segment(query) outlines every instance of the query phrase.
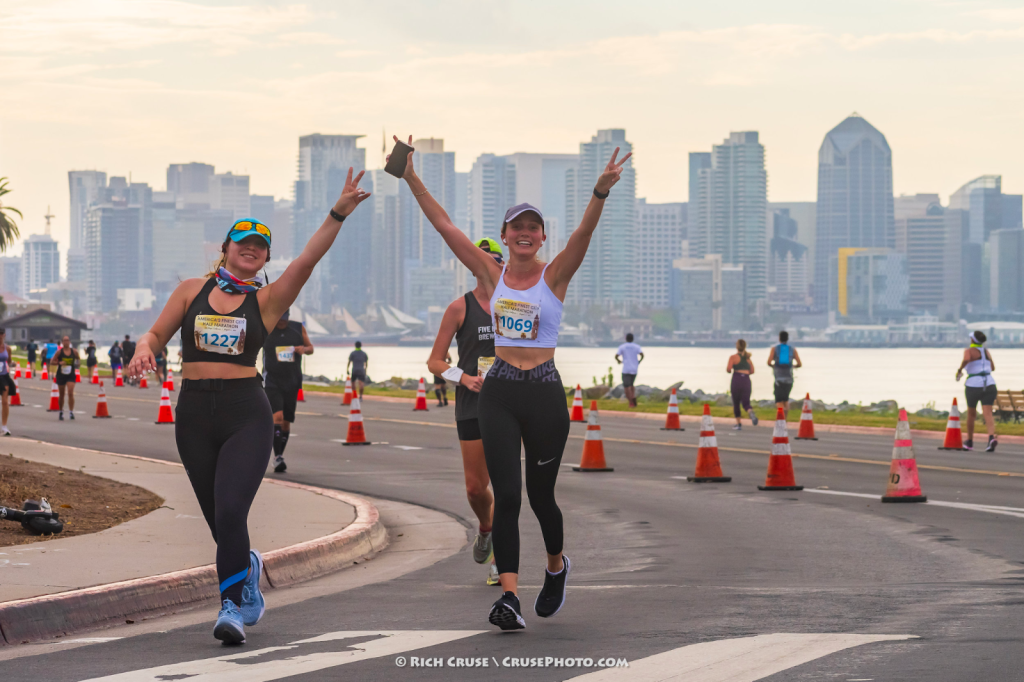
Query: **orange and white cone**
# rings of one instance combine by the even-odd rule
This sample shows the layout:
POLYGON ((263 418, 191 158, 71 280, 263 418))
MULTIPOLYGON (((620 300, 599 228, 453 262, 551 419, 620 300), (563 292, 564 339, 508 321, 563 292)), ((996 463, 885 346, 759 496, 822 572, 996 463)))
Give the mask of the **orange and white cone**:
POLYGON ((15 385, 15 392, 10 398, 9 402, 9 406, 23 406, 20 393, 18 377, 16 375, 13 380, 15 385))
MULTIPOLYGON (((668 405, 665 426, 660 430, 672 430, 685 431, 680 425, 677 394, 675 387, 671 391, 668 405)), ((715 436, 712 432, 712 438, 715 436)), ((707 409, 707 404, 704 408, 707 409)), ((702 432, 704 430, 702 425, 702 432)))
POLYGON ((32 377, 33 373, 33 369, 32 364, 31 365, 30 363, 26 365, 26 369, 25 371, 24 378, 29 379, 34 378, 32 377))
POLYGON ((59 390, 56 382, 53 380, 51 387, 50 402, 47 411, 49 412, 60 411, 59 396, 59 390))
POLYGON ((43 382, 49 380, 48 369, 47 365, 45 364, 44 363, 42 370, 40 378, 43 382))
POLYGON ((124 385, 122 369, 119 365, 116 371, 115 382, 114 387, 123 387, 124 385))
POLYGON ((765 485, 757 487, 760 491, 786 491, 803 490, 803 486, 796 485, 787 430, 787 426, 783 409, 778 407, 775 427, 773 433, 772 448, 769 460, 765 485))
POLYGON ((14 376, 15 379, 21 378, 21 369, 17 362, 13 363, 15 371, 14 376))
POLYGON ((733 479, 724 476, 721 468, 716 437, 713 420, 711 416, 709 403, 705 403, 701 424, 695 472, 694 476, 686 477, 689 482, 729 482, 733 479))
POLYGON ((170 392, 172 392, 176 389, 174 388, 173 371, 168 369, 167 373, 167 377, 162 386, 170 392))
POLYGON ((361 402, 358 397, 352 400, 350 412, 348 416, 348 428, 346 440, 342 445, 367 445, 371 444, 366 438, 364 427, 363 417, 361 413, 361 402))
POLYGON ((347 377, 346 379, 343 398, 341 405, 351 405, 354 396, 352 382, 351 377, 347 377))
POLYGON ((580 385, 578 384, 575 390, 570 416, 570 422, 586 423, 587 421, 584 415, 582 396, 582 391, 580 385))
POLYGON ((161 389, 161 395, 157 421, 154 423, 159 424, 174 424, 174 418, 172 408, 170 402, 168 389, 165 387, 161 389))
POLYGON ((415 404, 414 411, 428 411, 426 400, 425 385, 424 377, 420 377, 415 404))
POLYGON ((108 407, 102 381, 99 382, 100 387, 98 397, 94 418, 110 418, 111 416, 108 411, 108 407))
POLYGON ((805 397, 801 414, 798 433, 795 440, 818 440, 815 435, 811 403, 808 392, 805 397))
POLYGON ((90 384, 98 385, 101 383, 99 377, 98 366, 94 365, 92 371, 91 380, 90 384))
POLYGON ((580 464, 573 467, 573 471, 584 472, 610 472, 615 470, 607 466, 603 447, 603 443, 596 400, 591 402, 582 456, 580 464))
POLYGON ((906 409, 900 409, 896 432, 888 483, 886 492, 881 499, 882 503, 901 502, 926 502, 927 498, 921 490, 906 409))
POLYGON ((139 386, 139 388, 143 389, 147 389, 148 387, 148 382, 147 377, 145 373, 143 373, 140 379, 139 386))
POLYGON ((75 383, 81 383, 82 381, 81 377, 80 368, 79 367, 75 367, 75 383))
POLYGON ((937 449, 942 450, 949 450, 960 451, 964 450, 962 435, 960 425, 960 414, 956 398, 954 398, 949 415, 944 440, 942 446, 937 449))

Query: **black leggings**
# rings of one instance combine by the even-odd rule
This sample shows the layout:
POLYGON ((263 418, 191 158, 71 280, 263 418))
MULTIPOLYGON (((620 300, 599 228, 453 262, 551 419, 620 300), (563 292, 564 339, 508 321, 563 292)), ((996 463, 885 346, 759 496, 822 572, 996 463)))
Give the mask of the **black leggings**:
POLYGON ((184 380, 176 408, 175 433, 178 450, 203 513, 217 545, 216 562, 222 600, 229 599, 240 605, 243 582, 249 567, 249 539, 247 521, 249 510, 266 471, 273 443, 273 415, 260 378, 212 380, 206 388, 215 389, 218 382, 222 382, 222 390, 204 390, 200 381, 184 380))
POLYGON ((751 381, 749 375, 741 373, 734 372, 731 381, 731 390, 734 412, 734 416, 738 419, 741 415, 741 407, 750 413, 751 409, 750 400, 752 389, 751 381))
POLYGON ((540 524, 547 553, 555 556, 563 549, 563 518, 554 496, 554 488, 570 426, 565 393, 553 360, 531 370, 519 370, 498 358, 489 371, 479 394, 478 417, 488 471, 494 492, 494 505, 492 535, 498 573, 518 573, 520 552, 519 519, 522 498, 521 449, 525 449, 526 488, 530 504, 540 524))

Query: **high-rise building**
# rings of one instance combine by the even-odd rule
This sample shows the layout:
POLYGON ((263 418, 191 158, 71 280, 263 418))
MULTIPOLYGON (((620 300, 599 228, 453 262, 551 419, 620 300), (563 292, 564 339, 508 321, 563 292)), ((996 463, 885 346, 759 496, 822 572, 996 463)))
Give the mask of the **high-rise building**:
POLYGON ((181 280, 204 275, 214 264, 206 262, 204 250, 198 246, 204 242, 205 229, 204 208, 177 208, 174 194, 167 192, 155 192, 153 200, 153 241, 154 257, 152 269, 152 289, 157 293, 157 302, 163 302, 164 296, 169 295, 181 280))
POLYGON ((790 214, 791 208, 778 208, 772 214, 772 237, 769 247, 768 280, 768 300, 773 309, 792 310, 806 307, 809 293, 809 248, 798 240, 799 224, 790 214))
POLYGON ((850 247, 877 248, 893 248, 895 243, 892 173, 892 153, 884 135, 859 115, 853 114, 827 133, 819 150, 817 216, 813 297, 817 308, 822 311, 835 296, 831 293, 837 284, 830 277, 830 261, 836 257, 839 249, 850 247))
POLYGON ((1024 229, 1014 228, 1013 229, 995 230, 990 233, 990 304, 992 309, 1001 312, 1024 312, 1024 229))
POLYGON ((566 218, 566 178, 567 172, 576 168, 579 163, 579 154, 514 153, 505 157, 515 166, 516 172, 515 199, 503 209, 519 203, 529 203, 542 210, 547 224, 558 226, 558 231, 547 235, 549 241, 563 245, 569 234, 577 225, 568 225, 566 218))
POLYGON ((84 242, 84 224, 86 212, 91 204, 99 202, 107 185, 107 177, 105 172, 97 171, 68 171, 70 200, 69 223, 70 249, 75 250, 82 249, 84 242))
POLYGON ((24 240, 21 271, 22 280, 21 285, 21 290, 26 297, 34 290, 44 289, 49 283, 60 281, 60 261, 58 244, 49 233, 49 220, 47 220, 46 234, 34 234, 24 240))
POLYGON ((636 236, 637 252, 633 277, 637 285, 636 295, 638 304, 652 308, 661 309, 669 307, 671 299, 671 273, 673 261, 684 256, 682 248, 686 235, 686 203, 648 204, 645 198, 639 198, 636 205, 636 236))
MULTIPOLYGON (((634 165, 635 156, 625 161, 619 181, 612 189, 609 197, 605 202, 600 222, 592 237, 586 257, 570 285, 565 301, 581 305, 598 305, 626 310, 636 301, 636 284, 634 277, 637 249, 635 237, 636 203, 636 173, 634 165)), ((624 129, 598 130, 589 142, 580 143, 579 166, 568 170, 566 176, 566 233, 568 237, 578 226, 586 208, 592 198, 598 177, 602 174, 616 147, 620 148, 618 160, 632 151, 632 144, 627 141, 624 129)))
POLYGON ((909 277, 906 255, 893 249, 881 248, 840 248, 830 264, 837 285, 829 288, 836 294, 834 309, 838 321, 857 324, 882 324, 905 319, 908 311, 909 277))
POLYGON ((66 256, 66 282, 85 282, 87 278, 86 255, 84 247, 76 249, 68 249, 66 256))
POLYGON ((509 158, 486 153, 480 155, 474 162, 469 175, 468 200, 470 223, 468 236, 475 241, 485 237, 498 239, 506 210, 517 203, 517 181, 516 166, 509 158))
POLYGON ((21 273, 23 261, 22 257, 6 257, 0 257, 0 294, 7 294, 21 296, 22 288, 22 278, 21 273))
POLYGON ((744 265, 726 265, 721 254, 708 254, 701 258, 682 257, 674 261, 672 271, 671 306, 675 311, 678 330, 690 332, 717 332, 740 331, 744 328, 746 313, 744 265))
POLYGON ((896 249, 906 256, 908 275, 908 308, 911 314, 928 313, 952 320, 958 320, 961 306, 961 274, 962 242, 965 230, 966 214, 962 210, 942 208, 938 194, 918 194, 911 196, 900 196, 894 200, 896 249))
POLYGON ((211 205, 211 185, 215 171, 214 166, 202 163, 193 162, 186 164, 172 164, 168 166, 166 186, 167 191, 175 194, 177 201, 182 208, 198 205, 204 205, 208 207, 211 205))
MULTIPOLYGON (((750 304, 765 299, 767 294, 767 177, 764 164, 764 148, 756 131, 734 132, 719 145, 712 146, 710 167, 699 168, 694 186, 696 197, 689 205, 696 215, 691 215, 688 231, 691 256, 702 257, 707 254, 722 254, 723 263, 744 265, 746 287, 746 302, 750 304)), ((704 158, 691 154, 691 165, 701 166, 704 158)))
MULTIPOLYGON (((112 312, 117 310, 117 289, 140 288, 140 263, 139 254, 142 248, 143 206, 129 203, 127 199, 115 198, 109 203, 93 205, 87 213, 85 240, 87 283, 87 310, 94 313, 112 312)), ((198 251, 194 242, 190 247, 198 251)))
POLYGON ((230 172, 220 174, 215 174, 211 177, 209 185, 210 205, 212 209, 230 211, 232 215, 232 222, 250 216, 250 196, 249 191, 250 179, 248 175, 234 175, 230 172))
POLYGON ((277 235, 274 222, 275 201, 273 195, 249 195, 249 213, 247 217, 252 217, 270 227, 276 247, 277 235))

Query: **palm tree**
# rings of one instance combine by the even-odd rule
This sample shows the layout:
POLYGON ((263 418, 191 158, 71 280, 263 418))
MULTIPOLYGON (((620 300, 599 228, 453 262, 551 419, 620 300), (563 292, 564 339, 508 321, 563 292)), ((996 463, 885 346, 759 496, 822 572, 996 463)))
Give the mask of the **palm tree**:
POLYGON ((5 252, 15 241, 20 236, 18 227, 13 218, 10 214, 17 214, 19 218, 23 219, 23 215, 18 209, 8 206, 4 206, 2 198, 11 191, 7 187, 7 177, 0 177, 0 252, 5 252))

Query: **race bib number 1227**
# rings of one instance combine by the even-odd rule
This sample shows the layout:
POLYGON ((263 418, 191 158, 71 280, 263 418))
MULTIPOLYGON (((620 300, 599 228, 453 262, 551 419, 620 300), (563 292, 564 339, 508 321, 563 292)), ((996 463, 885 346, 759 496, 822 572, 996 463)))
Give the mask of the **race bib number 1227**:
POLYGON ((234 317, 213 315, 198 315, 195 319, 194 341, 196 346, 199 350, 229 355, 239 355, 244 351, 246 319, 234 317))

